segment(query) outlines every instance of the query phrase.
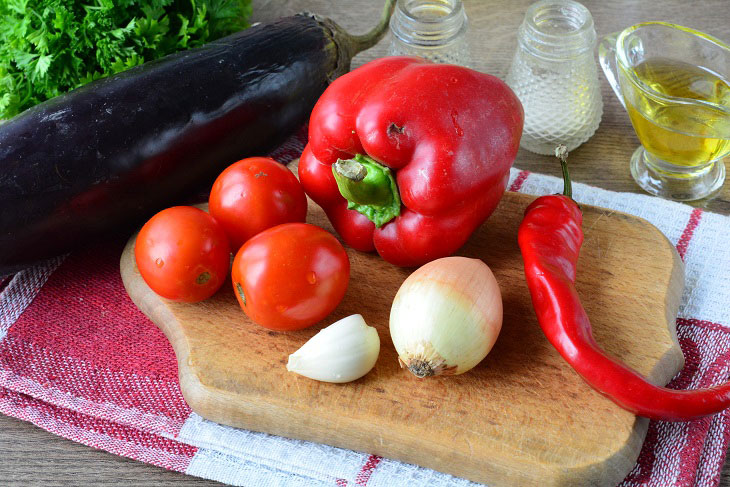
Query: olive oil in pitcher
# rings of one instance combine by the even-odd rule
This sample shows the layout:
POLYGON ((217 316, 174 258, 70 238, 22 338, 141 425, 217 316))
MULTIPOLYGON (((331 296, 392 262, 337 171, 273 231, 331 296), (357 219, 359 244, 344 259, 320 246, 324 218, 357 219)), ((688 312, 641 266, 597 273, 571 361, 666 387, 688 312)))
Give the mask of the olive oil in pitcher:
POLYGON ((730 82, 709 70, 681 61, 662 58, 650 58, 631 68, 640 82, 647 86, 650 90, 624 90, 627 110, 637 135, 645 149, 652 155, 667 162, 688 168, 705 165, 709 162, 725 157, 730 151, 730 117, 710 104, 715 104, 730 108, 730 82), (681 99, 700 100, 709 104, 682 103, 681 99), (668 100, 654 94, 652 90, 672 99, 668 100))
POLYGON ((599 60, 610 85, 627 110, 636 133, 642 145, 633 152, 628 165, 632 176, 639 186, 651 194, 679 201, 694 201, 712 196, 721 188, 725 180, 726 170, 724 158, 730 154, 730 45, 707 34, 679 25, 658 21, 650 21, 633 25, 620 32, 608 35, 599 43, 599 60))

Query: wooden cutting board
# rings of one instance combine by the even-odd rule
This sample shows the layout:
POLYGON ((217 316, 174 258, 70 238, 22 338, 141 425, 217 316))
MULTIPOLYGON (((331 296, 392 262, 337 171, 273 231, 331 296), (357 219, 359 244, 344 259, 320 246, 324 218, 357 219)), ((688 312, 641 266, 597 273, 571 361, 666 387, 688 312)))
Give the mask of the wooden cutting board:
MULTIPOLYGON (((525 282, 516 236, 525 207, 535 197, 508 192, 486 224, 479 228, 459 254, 483 259, 492 269, 500 285, 504 303, 504 327, 491 354, 471 372, 458 376, 420 380, 399 367, 388 329, 389 306, 400 285, 411 270, 394 267, 374 255, 350 250, 351 278, 345 299, 324 322, 301 332, 277 333, 252 324, 239 308, 229 280, 215 296, 199 304, 179 304, 158 297, 144 283, 133 260, 133 236, 121 256, 121 274, 132 301, 166 334, 176 352, 182 391, 192 409, 205 418, 228 425, 357 450, 428 467, 493 486, 613 486, 625 477, 635 463, 649 422, 624 411, 586 385, 547 342, 536 321, 525 282), (320 383, 285 371, 287 358, 322 327, 352 313, 359 313, 380 332, 381 352, 375 368, 363 378, 348 384, 320 383)), ((654 226, 637 217, 584 205, 585 241, 578 267, 578 289, 592 321, 597 342, 659 385, 667 383, 684 364, 676 338, 675 319, 683 286, 683 266, 673 246, 654 226)), ((322 210, 310 201, 308 221, 333 231, 322 210)))

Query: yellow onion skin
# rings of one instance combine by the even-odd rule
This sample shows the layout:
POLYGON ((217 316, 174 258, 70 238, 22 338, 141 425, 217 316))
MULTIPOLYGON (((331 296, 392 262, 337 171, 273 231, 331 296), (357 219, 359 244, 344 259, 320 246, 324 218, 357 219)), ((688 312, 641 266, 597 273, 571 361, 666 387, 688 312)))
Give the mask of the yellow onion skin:
POLYGON ((501 294, 497 281, 488 266, 482 260, 463 257, 445 257, 426 264, 415 271, 403 282, 393 301, 390 316, 390 331, 392 340, 398 353, 401 366, 407 368, 418 377, 461 374, 475 367, 491 350, 501 330, 503 310, 501 294))

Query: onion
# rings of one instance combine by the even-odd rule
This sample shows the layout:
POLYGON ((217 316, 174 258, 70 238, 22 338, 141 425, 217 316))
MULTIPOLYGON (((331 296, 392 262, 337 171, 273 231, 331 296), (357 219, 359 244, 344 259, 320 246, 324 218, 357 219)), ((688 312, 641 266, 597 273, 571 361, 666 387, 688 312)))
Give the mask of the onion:
POLYGON ((488 266, 480 260, 461 257, 448 257, 433 261, 419 268, 404 281, 394 299, 390 315, 390 333, 397 352, 401 367, 407 368, 418 377, 461 374, 476 366, 491 350, 501 329, 502 319, 502 298, 497 281, 488 266))

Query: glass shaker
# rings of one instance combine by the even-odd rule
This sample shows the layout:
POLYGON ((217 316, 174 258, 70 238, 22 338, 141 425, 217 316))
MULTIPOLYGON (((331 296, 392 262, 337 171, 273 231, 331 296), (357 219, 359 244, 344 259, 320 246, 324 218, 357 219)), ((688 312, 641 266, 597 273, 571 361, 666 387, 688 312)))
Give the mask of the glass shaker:
POLYGON ((391 38, 388 54, 393 55, 419 56, 435 62, 469 66, 471 62, 466 34, 468 23, 466 14, 461 0, 398 0, 390 22, 391 38))
POLYGON ((573 150, 591 137, 598 127, 602 114, 602 102, 594 51, 596 43, 596 34, 591 14, 582 4, 572 0, 543 0, 530 5, 518 32, 518 46, 506 82, 515 92, 521 101, 525 111, 525 125, 520 145, 525 149, 540 154, 552 154, 558 142, 565 144, 569 150, 573 150))

